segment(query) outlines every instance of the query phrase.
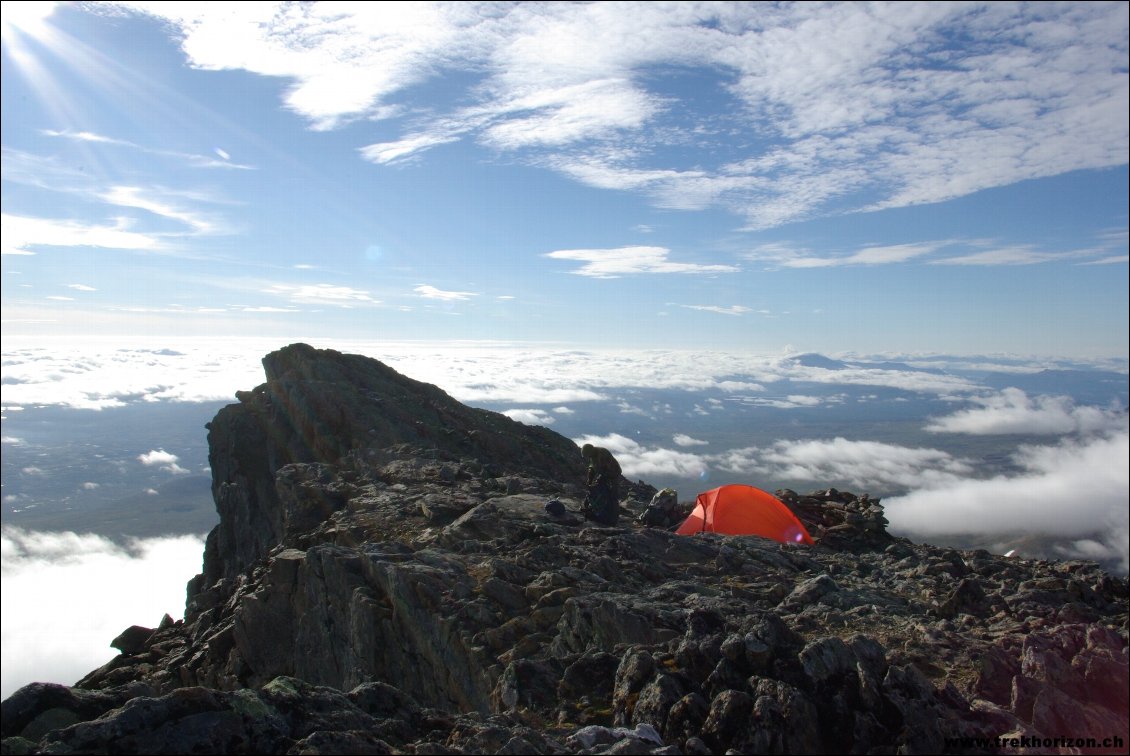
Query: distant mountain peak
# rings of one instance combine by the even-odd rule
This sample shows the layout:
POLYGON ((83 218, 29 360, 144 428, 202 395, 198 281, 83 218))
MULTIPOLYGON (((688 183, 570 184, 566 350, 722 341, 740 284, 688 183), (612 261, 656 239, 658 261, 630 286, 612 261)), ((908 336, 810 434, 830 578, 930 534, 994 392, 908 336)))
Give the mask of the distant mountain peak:
POLYGON ((840 370, 848 368, 848 364, 838 360, 833 359, 817 353, 805 353, 788 358, 800 366, 809 367, 831 370, 840 370))

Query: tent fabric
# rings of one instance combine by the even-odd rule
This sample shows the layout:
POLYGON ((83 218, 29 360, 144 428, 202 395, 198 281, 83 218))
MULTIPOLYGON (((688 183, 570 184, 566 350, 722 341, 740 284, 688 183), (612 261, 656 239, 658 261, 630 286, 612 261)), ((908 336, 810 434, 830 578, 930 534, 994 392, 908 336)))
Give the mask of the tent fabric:
POLYGON ((714 532, 737 535, 759 535, 786 543, 802 543, 813 545, 813 540, 803 525, 789 509, 772 494, 752 486, 735 484, 722 486, 699 494, 693 511, 677 530, 677 534, 688 535, 701 532, 714 532))

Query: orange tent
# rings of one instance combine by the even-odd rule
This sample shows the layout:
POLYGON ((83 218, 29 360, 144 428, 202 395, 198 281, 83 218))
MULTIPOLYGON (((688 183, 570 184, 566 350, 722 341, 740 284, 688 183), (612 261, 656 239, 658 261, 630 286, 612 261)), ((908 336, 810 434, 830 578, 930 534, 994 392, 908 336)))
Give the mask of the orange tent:
POLYGON ((802 543, 813 545, 813 540, 803 525, 789 509, 773 495, 754 487, 746 485, 727 485, 699 494, 693 511, 677 530, 678 534, 689 535, 701 532, 714 532, 738 535, 759 535, 786 543, 802 543))

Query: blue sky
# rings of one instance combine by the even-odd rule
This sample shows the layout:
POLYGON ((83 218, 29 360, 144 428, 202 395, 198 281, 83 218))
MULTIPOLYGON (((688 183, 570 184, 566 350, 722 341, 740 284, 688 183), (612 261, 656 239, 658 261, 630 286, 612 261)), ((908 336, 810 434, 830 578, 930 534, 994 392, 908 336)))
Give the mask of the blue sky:
POLYGON ((654 347, 841 353, 1009 353, 1091 357, 1127 356, 1128 7, 1125 3, 1015 4, 490 4, 50 3, 3 4, 3 335, 124 338, 247 335, 281 340, 332 338, 458 340, 615 348, 654 347))

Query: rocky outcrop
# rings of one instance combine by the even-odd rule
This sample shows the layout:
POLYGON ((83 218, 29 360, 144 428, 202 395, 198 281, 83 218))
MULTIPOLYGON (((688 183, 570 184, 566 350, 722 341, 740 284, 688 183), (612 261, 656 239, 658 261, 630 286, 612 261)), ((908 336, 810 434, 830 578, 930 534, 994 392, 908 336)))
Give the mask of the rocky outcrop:
POLYGON ((1031 752, 1080 751, 1044 738, 1092 737, 1081 752, 1123 752, 1127 734, 1127 583, 1085 562, 1025 562, 983 552, 938 548, 889 536, 878 500, 832 489, 806 494, 778 492, 818 540, 814 548, 710 533, 687 537, 630 522, 650 497, 646 485, 633 490, 621 526, 594 526, 580 518, 580 456, 568 440, 480 412, 451 406, 439 390, 411 382, 370 361, 295 346, 267 358, 269 384, 220 413, 210 428, 223 533, 208 540, 212 569, 192 582, 185 620, 130 630, 119 639, 122 654, 72 687, 29 685, 3 704, 4 752, 451 753, 996 752, 996 737, 1026 738, 1031 752), (421 418, 368 406, 378 385, 397 407, 417 407, 421 418), (245 527, 262 535, 237 557, 223 544, 243 538, 245 527), (549 498, 563 502, 565 515, 546 514, 549 498))
POLYGON ((348 476, 334 485, 327 476, 354 466, 369 470, 382 449, 405 443, 434 458, 485 460, 487 475, 535 475, 573 482, 583 474, 576 444, 544 428, 524 425, 499 414, 464 406, 436 387, 407 378, 373 359, 295 344, 267 355, 263 360, 267 381, 252 391, 237 393, 240 403, 223 408, 208 426, 212 488, 221 523, 208 535, 201 586, 236 577, 288 535, 300 535, 343 505, 348 495, 348 476), (333 472, 326 468, 304 468, 305 479, 279 485, 275 473, 292 463, 333 465, 333 472))

